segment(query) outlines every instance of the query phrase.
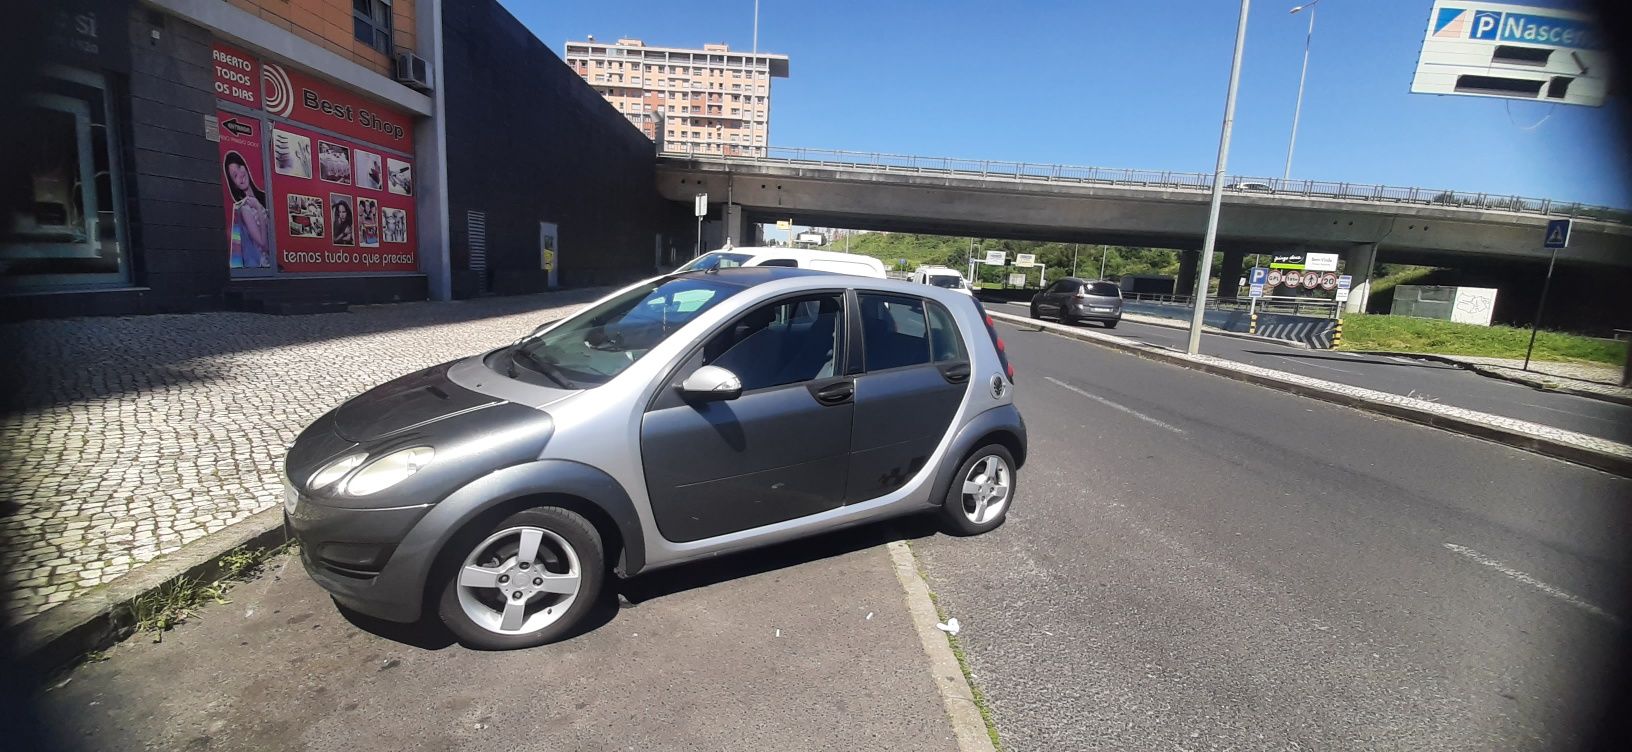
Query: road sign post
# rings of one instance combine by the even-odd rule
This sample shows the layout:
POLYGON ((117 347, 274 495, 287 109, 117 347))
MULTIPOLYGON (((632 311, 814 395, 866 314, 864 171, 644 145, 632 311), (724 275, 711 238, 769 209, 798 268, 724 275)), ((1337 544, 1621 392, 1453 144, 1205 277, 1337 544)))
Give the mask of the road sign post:
POLYGON ((1530 362, 1542 315, 1556 264, 1557 255, 1559 250, 1567 247, 1574 221, 1567 219, 1549 220, 1544 236, 1544 247, 1551 251, 1549 263, 1532 325, 1532 333, 1530 337, 1522 370, 1528 371, 1528 366, 1530 362))
POLYGON ((1253 267, 1249 273, 1249 333, 1256 333, 1256 301, 1263 296, 1269 269, 1261 267, 1253 267))
POLYGON ((694 212, 696 219, 696 245, 694 255, 694 259, 701 255, 702 243, 702 227, 703 217, 707 214, 708 193, 697 193, 694 198, 694 212))

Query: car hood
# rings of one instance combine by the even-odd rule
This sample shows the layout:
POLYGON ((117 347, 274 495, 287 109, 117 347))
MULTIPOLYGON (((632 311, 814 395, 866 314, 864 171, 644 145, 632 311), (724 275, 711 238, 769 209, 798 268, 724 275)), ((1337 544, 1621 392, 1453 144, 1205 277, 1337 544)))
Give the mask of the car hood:
POLYGON ((346 440, 359 443, 370 442, 454 416, 500 404, 502 400, 463 388, 447 379, 447 372, 456 361, 435 366, 403 376, 374 388, 350 400, 335 410, 333 416, 335 433, 346 440))

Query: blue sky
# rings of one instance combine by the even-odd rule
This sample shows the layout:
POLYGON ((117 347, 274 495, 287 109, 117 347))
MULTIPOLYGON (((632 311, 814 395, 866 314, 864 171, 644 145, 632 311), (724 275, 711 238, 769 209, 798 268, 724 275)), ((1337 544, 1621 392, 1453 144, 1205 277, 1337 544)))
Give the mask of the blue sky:
MULTIPOLYGON (((771 144, 1210 173, 1214 163, 1238 5, 1226 0, 1169 0, 1165 2, 930 0, 761 0, 759 49, 791 56, 791 77, 774 81, 771 144)), ((1632 206, 1614 109, 1410 94, 1410 82, 1431 6, 1430 0, 1321 0, 1292 176, 1302 178, 1468 190, 1632 206)), ((559 55, 566 39, 634 37, 655 45, 688 46, 723 41, 740 50, 751 46, 753 0, 706 1, 502 0, 508 8, 559 55)), ((1256 0, 1251 13, 1229 168, 1232 174, 1279 176, 1284 163, 1307 20, 1289 12, 1292 0, 1256 0)))

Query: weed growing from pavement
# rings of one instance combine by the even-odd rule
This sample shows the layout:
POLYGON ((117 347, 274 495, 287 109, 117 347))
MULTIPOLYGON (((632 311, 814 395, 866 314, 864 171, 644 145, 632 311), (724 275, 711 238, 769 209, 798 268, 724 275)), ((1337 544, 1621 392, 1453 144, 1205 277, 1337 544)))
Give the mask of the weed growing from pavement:
POLYGON ((207 582, 200 579, 181 577, 155 590, 138 597, 128 606, 135 631, 152 634, 154 642, 161 642, 165 632, 184 622, 206 603, 227 603, 225 596, 232 586, 253 576, 267 560, 289 549, 292 544, 287 543, 274 548, 235 549, 223 555, 218 561, 219 573, 215 580, 207 582))
MULTIPOLYGON (((971 691, 972 698, 985 726, 989 738, 996 752, 1002 752, 1003 748, 991 709, 980 687, 974 677, 966 654, 957 636, 945 632, 950 648, 971 691)), ((944 622, 948 619, 948 615, 941 606, 934 590, 926 587, 927 592, 939 620, 944 622)), ((919 560, 917 568, 919 576, 927 585, 930 581, 919 560)))

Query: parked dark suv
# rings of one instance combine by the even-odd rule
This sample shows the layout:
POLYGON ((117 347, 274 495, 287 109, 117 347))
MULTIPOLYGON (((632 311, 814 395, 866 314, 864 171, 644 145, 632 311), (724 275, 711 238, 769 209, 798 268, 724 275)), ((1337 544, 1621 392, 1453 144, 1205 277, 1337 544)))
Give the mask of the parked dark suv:
POLYGON ((1052 315, 1067 324, 1082 321, 1098 322, 1106 328, 1113 328, 1119 323, 1122 312, 1122 300, 1120 288, 1113 282, 1066 277, 1059 280, 1034 297, 1030 305, 1030 316, 1035 319, 1052 315))
POLYGON ((610 572, 622 576, 902 514, 937 511, 954 533, 976 534, 995 529, 1010 508, 1026 453, 1026 428, 1013 402, 1013 374, 991 321, 973 298, 955 291, 888 280, 775 266, 679 273, 634 284, 504 347, 404 376, 350 400, 310 425, 290 448, 285 463, 285 512, 309 574, 344 606, 388 620, 413 621, 432 609, 465 644, 485 648, 525 647, 560 638, 583 619, 610 572))

